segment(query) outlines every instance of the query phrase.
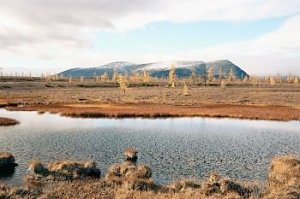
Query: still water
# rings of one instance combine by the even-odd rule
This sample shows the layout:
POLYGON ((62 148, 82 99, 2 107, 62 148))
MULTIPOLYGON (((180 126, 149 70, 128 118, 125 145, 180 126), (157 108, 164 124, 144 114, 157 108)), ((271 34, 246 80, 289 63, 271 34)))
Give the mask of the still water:
POLYGON ((8 127, 0 127, 0 151, 7 151, 12 153, 19 165, 13 174, 7 175, 0 175, 0 182, 16 185, 21 185, 23 176, 27 174, 27 164, 32 159, 37 159, 43 162, 47 162, 60 159, 96 160, 103 174, 112 163, 122 162, 123 158, 122 151, 127 147, 132 146, 139 150, 139 162, 150 165, 153 170, 153 178, 158 183, 167 183, 182 178, 196 177, 200 179, 207 176, 209 171, 218 171, 222 174, 236 179, 265 180, 270 160, 274 155, 291 153, 300 155, 300 121, 287 122, 269 121, 258 121, 231 119, 191 118, 145 119, 83 119, 62 117, 58 115, 46 113, 41 115, 35 112, 9 112, 0 108, 0 115, 17 119, 21 124, 8 127))

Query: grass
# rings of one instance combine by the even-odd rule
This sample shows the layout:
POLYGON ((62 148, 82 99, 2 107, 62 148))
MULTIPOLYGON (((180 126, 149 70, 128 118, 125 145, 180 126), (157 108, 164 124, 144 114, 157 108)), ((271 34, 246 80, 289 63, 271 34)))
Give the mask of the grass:
POLYGON ((296 157, 298 156, 293 155, 290 155, 286 156, 279 156, 274 158, 271 162, 268 181, 270 189, 274 192, 276 192, 290 189, 292 188, 300 190, 300 159, 296 157))
MULTIPOLYGON (((271 162, 268 181, 266 182, 236 181, 220 175, 217 173, 212 173, 205 179, 201 181, 194 179, 181 180, 168 185, 158 185, 153 182, 151 178, 151 169, 145 165, 138 165, 126 162, 119 164, 115 164, 111 166, 105 178, 97 179, 87 178, 74 180, 64 179, 35 176, 35 184, 28 184, 22 188, 15 188, 4 186, 0 186, 0 197, 5 198, 97 198, 114 199, 112 198, 125 199, 164 199, 168 198, 173 199, 202 199, 212 198, 216 199, 233 198, 250 199, 285 198, 300 198, 300 182, 299 184, 300 172, 299 168, 300 160, 298 157, 291 155, 275 157, 271 162)), ((55 163, 55 171, 68 170, 73 171, 78 165, 74 165, 74 161, 59 161, 55 163)))
POLYGON ((42 106, 30 105, 22 107, 8 107, 9 110, 16 110, 33 111, 57 113, 63 115, 61 116, 91 118, 126 118, 130 117, 153 118, 180 117, 194 117, 198 116, 203 117, 214 117, 221 118, 226 117, 230 118, 253 119, 278 120, 284 121, 291 120, 300 120, 300 112, 298 108, 279 106, 236 105, 224 104, 218 104, 210 105, 212 104, 194 105, 163 104, 155 103, 126 103, 120 104, 112 103, 114 104, 94 103, 80 103, 74 104, 51 104, 42 106))
POLYGON ((189 86, 189 96, 183 96, 181 86, 174 88, 166 88, 162 86, 144 87, 140 86, 129 88, 124 96, 113 83, 103 83, 87 82, 83 83, 84 87, 78 87, 77 83, 59 82, 51 82, 52 87, 45 88, 45 82, 8 82, 12 89, 0 89, 0 106, 9 108, 11 110, 33 110, 41 112, 47 111, 71 117, 115 117, 119 118, 128 117, 148 117, 152 118, 161 117, 175 117, 190 116, 213 117, 225 117, 249 119, 284 120, 300 120, 300 85, 286 84, 272 86, 266 86, 255 88, 246 84, 232 84, 226 88, 214 87, 205 87, 189 86), (21 105, 24 107, 12 107, 21 105))

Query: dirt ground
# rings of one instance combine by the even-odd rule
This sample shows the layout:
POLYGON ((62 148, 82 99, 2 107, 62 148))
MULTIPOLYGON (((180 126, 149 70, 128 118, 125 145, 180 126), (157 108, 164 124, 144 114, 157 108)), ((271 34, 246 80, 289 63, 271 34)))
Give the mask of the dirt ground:
POLYGON ((77 117, 171 117, 192 116, 223 117, 276 120, 300 120, 300 84, 279 84, 272 86, 263 84, 256 86, 249 84, 233 84, 225 87, 215 86, 189 86, 189 95, 183 95, 183 86, 180 85, 174 88, 167 88, 163 85, 150 87, 138 86, 132 86, 127 89, 125 94, 113 83, 46 82, 0 82, 0 106, 5 107, 11 110, 33 110, 43 112, 47 111, 61 114, 61 115, 77 117))

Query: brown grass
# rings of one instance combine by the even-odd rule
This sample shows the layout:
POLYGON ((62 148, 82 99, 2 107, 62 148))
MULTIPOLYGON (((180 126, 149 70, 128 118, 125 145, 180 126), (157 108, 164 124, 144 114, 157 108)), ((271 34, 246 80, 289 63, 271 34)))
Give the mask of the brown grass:
MULTIPOLYGON (((245 181, 239 182, 220 175, 217 173, 211 173, 207 178, 202 181, 198 181, 194 179, 186 180, 181 180, 169 185, 155 185, 151 180, 150 168, 144 165, 138 165, 126 162, 122 164, 114 164, 109 170, 105 179, 85 179, 66 181, 59 181, 51 179, 47 177, 40 177, 36 180, 46 179, 43 183, 38 183, 22 188, 13 188, 5 186, 0 186, 0 198, 57 198, 61 199, 68 198, 100 198, 111 199, 115 198, 122 199, 164 199, 168 198, 173 199, 230 199, 234 198, 243 199, 297 199, 300 197, 299 176, 299 163, 300 159, 295 156, 280 156, 273 159, 271 163, 269 173, 268 186, 264 186, 264 183, 245 181), (140 189, 140 187, 147 185, 147 189, 140 189)), ((54 166, 60 170, 62 166, 54 166)))
POLYGON ((294 195, 298 196, 300 199, 300 160, 297 156, 293 155, 288 155, 286 156, 279 156, 274 158, 271 162, 268 179, 270 196, 271 195, 276 195, 279 193, 282 195, 286 195, 286 197, 289 195, 293 196, 294 195))
POLYGON ((21 83, 15 82, 8 84, 13 88, 6 90, 0 88, 0 104, 11 110, 34 110, 42 113, 46 111, 72 117, 174 117, 191 116, 214 117, 224 117, 254 119, 279 120, 300 120, 300 85, 278 85, 271 87, 264 87, 256 88, 245 86, 240 86, 234 85, 226 88, 214 87, 190 87, 190 96, 183 96, 181 87, 175 88, 155 87, 138 87, 130 88, 124 96, 118 88, 112 87, 94 87, 78 87, 74 84, 70 84, 64 83, 63 87, 58 86, 60 82, 51 82, 52 88, 45 88, 43 82, 21 83))
POLYGON ((216 117, 221 118, 226 117, 230 118, 253 119, 278 120, 286 121, 289 120, 300 120, 300 109, 296 108, 280 106, 261 106, 218 104, 212 105, 206 104, 200 105, 186 106, 182 105, 160 104, 137 103, 135 104, 132 103, 128 104, 82 104, 71 105, 69 104, 58 104, 39 106, 13 107, 9 107, 6 109, 12 110, 35 111, 57 113, 63 116, 73 117, 94 118, 104 118, 106 117, 113 118, 139 117, 146 118, 180 117, 193 117, 197 116, 204 117, 216 117))
MULTIPOLYGON (((58 161, 50 162, 46 168, 40 161, 34 160, 29 163, 29 170, 34 174, 45 176, 49 176, 51 178, 59 181, 60 180, 72 180, 81 178, 92 177, 100 178, 101 173, 97 166, 96 162, 91 160, 87 161, 62 160, 58 161)), ((28 182, 38 180, 33 175, 32 178, 27 178, 28 182)))
POLYGON ((9 118, 4 117, 0 117, 0 126, 7 126, 19 124, 19 122, 17 120, 9 118))

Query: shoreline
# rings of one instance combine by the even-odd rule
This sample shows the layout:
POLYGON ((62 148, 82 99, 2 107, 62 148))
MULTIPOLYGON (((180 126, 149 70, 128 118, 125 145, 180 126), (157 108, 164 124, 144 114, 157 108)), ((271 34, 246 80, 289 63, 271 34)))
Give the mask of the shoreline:
POLYGON ((300 121, 300 112, 299 108, 284 106, 270 106, 248 105, 215 104, 188 105, 149 103, 74 103, 64 104, 58 103, 60 104, 41 105, 37 106, 32 105, 24 106, 6 106, 2 107, 9 111, 36 111, 41 114, 47 112, 61 115, 62 116, 76 118, 171 118, 194 117, 221 118, 243 119, 254 120, 283 121, 300 121))
POLYGON ((141 199, 144 198, 189 198, 193 199, 200 198, 260 198, 264 199, 277 198, 300 198, 299 185, 299 172, 300 160, 298 155, 289 155, 274 156, 270 162, 267 179, 263 182, 244 180, 235 180, 225 175, 221 175, 218 171, 212 171, 208 173, 204 179, 189 178, 176 180, 166 184, 158 184, 153 181, 152 176, 152 169, 148 166, 142 163, 138 163, 128 157, 132 158, 134 156, 128 156, 123 163, 115 163, 110 166, 106 174, 102 175, 101 170, 97 167, 97 163, 91 159, 84 162, 72 160, 57 160, 46 165, 36 160, 31 161, 29 164, 30 173, 24 179, 25 185, 20 187, 9 186, 0 184, 0 196, 7 198, 93 198, 105 198, 109 199, 116 198, 120 199, 131 198, 141 199))

